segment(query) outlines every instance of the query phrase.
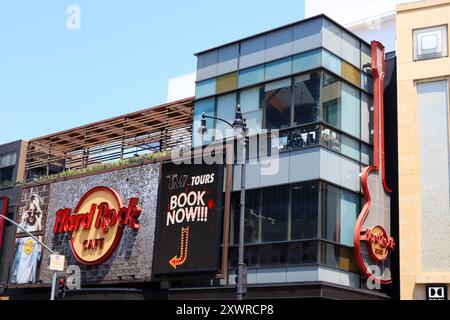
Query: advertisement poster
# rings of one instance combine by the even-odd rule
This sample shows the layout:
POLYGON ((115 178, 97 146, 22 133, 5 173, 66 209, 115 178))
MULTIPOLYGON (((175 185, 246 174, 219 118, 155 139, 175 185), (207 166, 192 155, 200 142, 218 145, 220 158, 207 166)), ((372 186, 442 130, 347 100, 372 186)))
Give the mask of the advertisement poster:
POLYGON ((42 253, 42 246, 30 237, 24 237, 20 238, 16 238, 16 242, 13 268, 12 273, 11 283, 16 284, 20 284, 35 283, 37 280, 37 273, 41 259, 42 253))
POLYGON ((19 213, 17 223, 24 229, 17 228, 14 252, 14 258, 11 273, 11 284, 32 284, 37 282, 39 277, 39 268, 42 258, 42 246, 26 234, 23 230, 30 232, 41 241, 43 241, 44 217, 46 216, 47 204, 44 200, 48 198, 48 186, 44 185, 36 187, 28 188, 23 190, 21 198, 21 205, 19 208, 19 213))
POLYGON ((215 272, 219 270, 221 252, 220 247, 222 232, 222 206, 223 184, 223 165, 203 165, 189 164, 177 165, 169 163, 163 165, 159 194, 160 194, 155 239, 155 246, 153 266, 153 272, 155 276, 162 275, 171 275, 190 272, 215 272))

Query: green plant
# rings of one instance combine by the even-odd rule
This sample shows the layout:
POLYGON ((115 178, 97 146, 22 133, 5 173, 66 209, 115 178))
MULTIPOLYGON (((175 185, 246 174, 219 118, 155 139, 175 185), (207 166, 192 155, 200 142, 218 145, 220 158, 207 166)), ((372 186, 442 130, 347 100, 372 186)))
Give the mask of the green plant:
POLYGON ((75 169, 68 169, 64 171, 59 173, 47 176, 43 176, 34 179, 30 181, 24 181, 18 183, 20 184, 26 185, 34 183, 41 183, 54 180, 59 179, 76 176, 78 175, 95 172, 113 168, 116 168, 136 163, 154 160, 158 159, 167 155, 166 151, 161 152, 146 154, 129 158, 106 163, 95 164, 85 168, 75 169))

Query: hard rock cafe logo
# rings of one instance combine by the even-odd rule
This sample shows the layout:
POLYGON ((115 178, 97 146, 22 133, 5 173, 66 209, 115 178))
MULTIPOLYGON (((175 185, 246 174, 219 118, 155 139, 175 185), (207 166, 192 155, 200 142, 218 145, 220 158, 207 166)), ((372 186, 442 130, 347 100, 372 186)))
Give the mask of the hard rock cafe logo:
POLYGON ((138 205, 138 198, 131 198, 127 206, 124 206, 120 197, 113 189, 106 187, 96 187, 87 192, 81 199, 73 212, 68 208, 58 210, 56 214, 56 218, 53 230, 53 234, 70 233, 70 243, 73 254, 79 263, 86 265, 97 265, 102 263, 110 257, 117 247, 120 242, 124 228, 127 226, 136 232, 140 227, 138 220, 142 210, 138 205))
POLYGON ((389 237, 383 227, 379 226, 375 226, 367 229, 364 234, 360 238, 361 241, 366 241, 369 255, 370 255, 372 259, 378 262, 384 261, 388 256, 390 251, 394 251, 395 247, 395 241, 393 237, 389 237))
POLYGON ((34 240, 30 239, 28 239, 24 244, 23 250, 26 255, 30 255, 33 251, 35 246, 35 244, 34 240))

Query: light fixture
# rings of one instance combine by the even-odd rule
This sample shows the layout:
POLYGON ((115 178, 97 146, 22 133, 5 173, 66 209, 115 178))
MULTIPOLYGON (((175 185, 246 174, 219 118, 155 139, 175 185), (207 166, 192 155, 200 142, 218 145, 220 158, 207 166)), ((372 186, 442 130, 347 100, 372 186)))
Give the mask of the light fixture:
POLYGON ((198 129, 198 133, 201 135, 207 134, 208 130, 206 126, 206 114, 204 113, 202 113, 202 116, 200 128, 198 129))

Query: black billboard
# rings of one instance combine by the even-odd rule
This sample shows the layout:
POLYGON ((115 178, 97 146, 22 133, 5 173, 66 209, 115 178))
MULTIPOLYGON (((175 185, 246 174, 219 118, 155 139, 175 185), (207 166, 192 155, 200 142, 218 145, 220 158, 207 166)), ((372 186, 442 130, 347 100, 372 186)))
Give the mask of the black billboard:
POLYGON ((154 276, 163 275, 177 275, 181 273, 195 273, 216 272, 220 270, 222 223, 223 171, 223 165, 179 164, 167 163, 162 166, 161 180, 159 188, 158 207, 156 223, 155 243, 153 263, 153 272, 154 276))

